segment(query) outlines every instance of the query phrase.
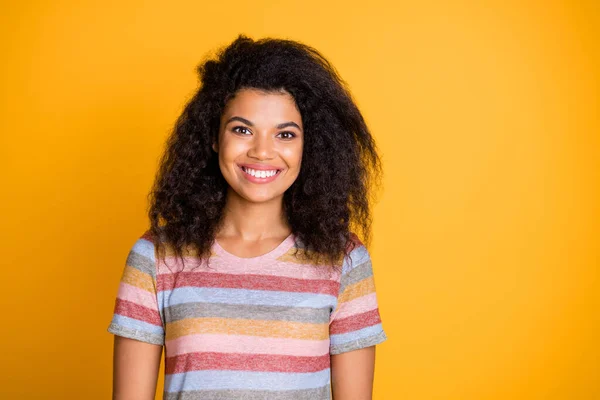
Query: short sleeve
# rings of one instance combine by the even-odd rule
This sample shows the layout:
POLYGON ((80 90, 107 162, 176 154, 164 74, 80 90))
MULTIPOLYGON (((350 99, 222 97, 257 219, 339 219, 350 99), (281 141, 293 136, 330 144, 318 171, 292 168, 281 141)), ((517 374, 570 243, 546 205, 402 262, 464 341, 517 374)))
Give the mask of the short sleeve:
POLYGON ((119 284, 117 296, 115 301, 113 317, 108 328, 109 333, 153 344, 164 345, 164 327, 158 305, 156 278, 156 263, 154 245, 147 233, 136 241, 130 250, 126 260, 119 284))
POLYGON ((330 339, 330 354, 337 354, 367 347, 381 343, 387 339, 386 334, 383 329, 379 311, 371 260, 370 256, 365 246, 355 237, 356 243, 353 250, 344 259, 340 280, 340 288, 335 309, 331 314, 329 327, 330 339))

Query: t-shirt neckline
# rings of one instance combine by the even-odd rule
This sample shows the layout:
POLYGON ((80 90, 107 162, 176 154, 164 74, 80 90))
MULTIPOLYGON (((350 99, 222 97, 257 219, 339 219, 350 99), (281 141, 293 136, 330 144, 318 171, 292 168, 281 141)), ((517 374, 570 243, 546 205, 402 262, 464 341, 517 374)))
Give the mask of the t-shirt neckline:
POLYGON ((275 259, 284 254, 291 248, 292 248, 295 242, 295 234, 292 232, 276 247, 267 253, 253 257, 239 257, 229 252, 222 247, 215 238, 213 244, 213 250, 221 258, 237 262, 248 263, 270 259, 275 259))

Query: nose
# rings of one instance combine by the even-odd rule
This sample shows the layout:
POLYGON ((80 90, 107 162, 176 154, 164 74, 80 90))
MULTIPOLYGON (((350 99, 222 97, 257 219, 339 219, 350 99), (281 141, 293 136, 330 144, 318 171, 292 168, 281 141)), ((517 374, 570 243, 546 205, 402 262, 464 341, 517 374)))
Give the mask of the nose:
POLYGON ((264 134, 255 134, 252 145, 248 152, 248 156, 254 158, 261 160, 266 160, 274 158, 275 154, 275 149, 273 141, 270 137, 270 135, 264 134))

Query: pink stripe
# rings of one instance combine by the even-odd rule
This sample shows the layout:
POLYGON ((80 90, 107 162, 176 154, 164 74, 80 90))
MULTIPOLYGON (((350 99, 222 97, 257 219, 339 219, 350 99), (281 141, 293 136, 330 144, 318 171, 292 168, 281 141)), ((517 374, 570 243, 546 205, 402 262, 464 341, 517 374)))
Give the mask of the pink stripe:
POLYGON ((332 270, 330 266, 326 265, 298 264, 291 262, 261 263, 229 263, 217 257, 212 258, 210 262, 210 268, 208 268, 205 261, 200 264, 197 259, 188 257, 184 258, 185 262, 185 268, 182 267, 181 261, 177 258, 171 257, 166 257, 166 263, 160 260, 157 270, 157 275, 165 275, 182 272, 216 272, 228 274, 246 274, 269 275, 283 277, 322 280, 330 279, 339 282, 340 278, 340 271, 336 270, 332 270))
POLYGON ((139 305, 152 309, 157 309, 157 302, 155 296, 151 293, 147 291, 137 287, 121 282, 119 287, 117 296, 119 299, 126 300, 139 305))
POLYGON ((275 354, 297 356, 317 356, 329 354, 329 339, 319 341, 317 340, 309 340, 282 338, 271 338, 243 335, 202 334, 200 335, 188 335, 167 341, 165 345, 169 350, 169 357, 185 353, 202 352, 240 353, 267 354, 275 354))
MULTIPOLYGON (((339 305, 341 307, 335 314, 336 319, 346 318, 356 314, 358 314, 373 310, 373 309, 378 308, 378 305, 375 292, 360 297, 339 305)), ((332 320, 334 316, 332 313, 332 320)))

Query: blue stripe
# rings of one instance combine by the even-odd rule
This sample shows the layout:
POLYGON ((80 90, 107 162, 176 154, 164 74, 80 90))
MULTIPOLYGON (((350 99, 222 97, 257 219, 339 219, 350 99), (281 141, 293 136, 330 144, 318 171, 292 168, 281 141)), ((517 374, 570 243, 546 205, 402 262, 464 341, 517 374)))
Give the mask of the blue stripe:
POLYGON ((155 261, 155 252, 154 245, 152 242, 142 238, 139 238, 132 247, 130 250, 144 256, 153 261, 155 261))
POLYGON ((377 324, 357 330, 340 334, 336 334, 330 335, 330 342, 331 346, 336 346, 341 345, 345 343, 350 342, 361 339, 378 334, 382 331, 382 323, 377 324))
POLYGON ((160 305, 174 305, 186 303, 200 302, 217 303, 262 305, 291 306, 321 308, 329 306, 333 307, 336 301, 336 297, 328 294, 308 293, 298 293, 283 291, 257 290, 230 288, 212 288, 183 287, 168 291, 159 291, 157 297, 160 305))
POLYGON ((154 334, 163 335, 164 331, 163 327, 162 327, 145 322, 118 314, 113 314, 112 322, 118 325, 124 326, 124 327, 154 334))
POLYGON ((344 262, 342 268, 342 274, 346 274, 351 270, 364 263, 370 260, 370 256, 365 246, 361 244, 361 246, 352 250, 348 256, 344 258, 344 262), (349 257, 350 261, 347 261, 349 257))
POLYGON ((319 372, 307 373, 258 372, 250 371, 233 371, 211 370, 193 371, 174 374, 166 374, 164 387, 167 392, 174 392, 205 389, 212 390, 232 389, 253 390, 290 390, 320 388, 328 384, 330 380, 330 367, 319 372))

